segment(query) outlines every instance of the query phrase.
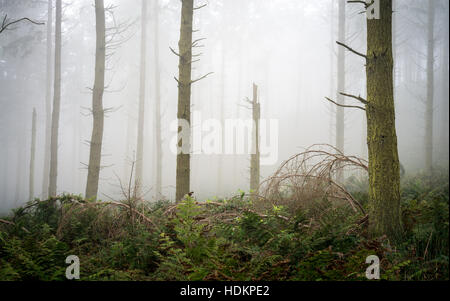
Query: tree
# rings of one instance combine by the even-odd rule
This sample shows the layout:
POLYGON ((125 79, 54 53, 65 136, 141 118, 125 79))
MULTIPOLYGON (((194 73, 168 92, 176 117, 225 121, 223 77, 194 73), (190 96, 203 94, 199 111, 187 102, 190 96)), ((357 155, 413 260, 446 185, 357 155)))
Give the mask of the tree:
POLYGON ((250 189, 252 193, 258 193, 260 182, 260 158, 259 141, 260 137, 259 128, 261 109, 260 104, 258 100, 258 86, 255 84, 253 84, 253 98, 250 102, 252 106, 252 117, 253 121, 252 140, 252 150, 250 168, 250 189))
POLYGON ((156 183, 155 187, 156 193, 156 197, 159 198, 162 196, 162 141, 161 116, 161 103, 160 80, 159 51, 159 5, 157 0, 154 3, 154 60, 155 60, 154 64, 155 92, 155 117, 155 138, 156 176, 156 183))
MULTIPOLYGON (((220 120, 221 124, 224 124, 225 119, 224 115, 225 107, 225 101, 224 97, 225 93, 225 79, 226 81, 225 74, 225 43, 222 44, 221 59, 221 78, 220 85, 219 108, 220 120)), ((218 158, 217 179, 217 194, 220 194, 222 191, 222 185, 223 159, 221 155, 219 154, 218 158)))
POLYGON ((62 7, 62 0, 56 0, 55 39, 54 85, 53 107, 51 132, 50 165, 49 185, 48 196, 51 197, 56 196, 57 192, 57 179, 58 157, 58 139, 59 123, 60 113, 61 91, 61 50, 62 46, 61 39, 62 7))
POLYGON ((47 50, 46 75, 46 87, 45 110, 46 114, 45 125, 45 142, 43 171, 42 192, 42 196, 44 199, 47 197, 49 181, 50 155, 51 133, 51 120, 52 116, 51 105, 51 92, 52 80, 51 82, 52 74, 52 38, 51 40, 52 32, 52 23, 53 5, 52 0, 48 0, 48 8, 47 31, 47 50))
POLYGON ((105 15, 104 0, 95 0, 96 30, 96 48, 95 71, 95 77, 93 91, 92 104, 93 126, 92 134, 90 144, 90 152, 86 190, 86 199, 97 198, 99 177, 101 166, 101 153, 103 136, 104 120, 103 98, 105 81, 106 42, 105 39, 105 15))
POLYGON ((32 132, 31 139, 30 160, 30 165, 29 186, 29 198, 30 202, 33 199, 34 195, 34 169, 35 159, 36 139, 36 111, 37 110, 33 109, 32 118, 32 132))
POLYGON ((396 239, 401 232, 400 207, 400 169, 395 121, 395 112, 393 80, 392 31, 392 0, 380 0, 379 19, 373 18, 367 20, 367 54, 365 55, 340 42, 338 44, 357 55, 364 58, 366 62, 367 92, 367 100, 361 97, 348 94, 338 91, 341 95, 349 97, 362 103, 365 107, 339 104, 329 99, 328 100, 340 107, 347 108, 356 108, 366 111, 367 125, 367 138, 369 162, 369 231, 374 237, 386 234, 390 239, 396 239))
POLYGON ((427 88, 426 105, 425 128, 425 166, 426 170, 430 172, 432 171, 433 157, 433 139, 434 105, 434 42, 435 5, 435 0, 432 1, 428 1, 427 42, 427 88))
POLYGON ((191 80, 192 64, 192 60, 193 56, 198 57, 200 54, 193 55, 192 51, 193 47, 199 47, 198 43, 204 39, 198 39, 193 41, 192 37, 193 31, 193 11, 199 9, 207 5, 194 8, 194 0, 182 0, 181 18, 179 48, 179 53, 177 53, 171 48, 172 52, 179 57, 179 79, 175 78, 178 84, 178 109, 177 116, 179 124, 178 129, 178 147, 176 177, 176 201, 181 201, 186 195, 190 193, 190 167, 191 133, 190 129, 182 129, 185 124, 191 125, 191 88, 192 84, 198 82, 213 73, 209 73, 195 80, 191 80))
MULTIPOLYGON (((336 147, 339 151, 344 152, 345 123, 344 120, 345 116, 343 107, 338 106, 336 110, 336 147)), ((345 54, 344 50, 340 47, 338 48, 337 67, 337 91, 344 91, 345 87, 345 54)), ((345 44, 346 9, 345 11, 346 0, 338 0, 338 20, 338 40, 345 44)), ((345 104, 344 96, 337 92, 337 102, 340 104, 345 104)), ((342 181, 343 174, 339 172, 338 177, 338 181, 342 181)))
POLYGON ((373 236, 385 234, 394 239, 401 233, 400 206, 400 172, 395 121, 395 111, 393 87, 392 26, 392 0, 380 0, 380 19, 367 19, 367 53, 366 60, 367 94, 366 110, 367 122, 367 136, 369 155, 369 202, 370 206, 369 215, 369 229, 373 236))
MULTIPOLYGON (((189 125, 191 122, 191 114, 190 110, 191 102, 191 81, 192 59, 192 42, 193 10, 194 12, 193 0, 182 0, 181 23, 179 46, 179 68, 178 91, 178 110, 177 117, 179 121, 186 121, 189 125)), ((181 201, 190 191, 190 132, 187 138, 183 137, 181 125, 178 126, 178 145, 181 151, 177 156, 176 185, 176 200, 181 201), (187 148, 187 152, 182 150, 187 148)))
POLYGON ((443 160, 449 160, 449 84, 448 86, 449 78, 449 14, 449 4, 447 1, 444 10, 445 15, 444 24, 443 28, 445 28, 443 40, 442 51, 442 61, 441 65, 442 77, 442 87, 443 91, 442 96, 442 104, 441 135, 442 135, 440 139, 443 144, 443 160))
POLYGON ((147 30, 147 0, 142 0, 142 5, 141 12, 142 10, 141 23, 141 46, 140 53, 141 57, 140 68, 140 79, 139 102, 137 140, 136 163, 135 184, 136 190, 136 195, 140 196, 141 192, 141 188, 143 183, 143 164, 144 142, 144 132, 145 110, 146 88, 146 58, 147 30))

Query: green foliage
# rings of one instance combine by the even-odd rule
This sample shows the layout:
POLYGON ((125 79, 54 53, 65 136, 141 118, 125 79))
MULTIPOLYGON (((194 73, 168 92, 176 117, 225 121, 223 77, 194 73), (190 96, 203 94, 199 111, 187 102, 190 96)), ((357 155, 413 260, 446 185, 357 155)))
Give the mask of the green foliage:
MULTIPOLYGON (((402 240, 393 245, 383 237, 373 240, 366 238, 365 224, 357 226, 362 217, 354 212, 350 206, 336 204, 326 199, 319 200, 312 206, 294 213, 278 205, 264 212, 257 211, 244 192, 234 199, 208 201, 201 203, 189 197, 177 205, 163 200, 153 204, 142 204, 139 210, 151 223, 133 213, 125 206, 86 201, 80 197, 67 195, 45 201, 35 201, 15 210, 11 216, 5 219, 12 223, 0 223, 0 280, 65 280, 65 258, 69 255, 78 255, 81 263, 81 280, 191 280, 233 280, 237 281, 260 280, 274 281, 281 280, 321 281, 338 280, 365 280, 366 258, 370 255, 378 255, 381 261, 381 277, 385 280, 448 280, 449 224, 448 178, 444 172, 431 175, 421 174, 403 179, 402 202, 404 232, 402 240)), ((347 186, 362 204, 366 204, 365 182, 356 179, 349 179, 347 186)))

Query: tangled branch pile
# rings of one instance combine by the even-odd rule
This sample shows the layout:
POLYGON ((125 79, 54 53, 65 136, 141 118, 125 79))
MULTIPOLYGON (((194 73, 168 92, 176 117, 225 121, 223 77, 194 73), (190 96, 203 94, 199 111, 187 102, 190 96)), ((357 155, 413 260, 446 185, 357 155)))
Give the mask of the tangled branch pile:
POLYGON ((337 181, 339 174, 348 173, 362 170, 367 171, 368 169, 366 160, 353 156, 346 156, 337 149, 330 145, 313 145, 305 151, 292 157, 283 163, 275 173, 269 178, 262 182, 260 189, 260 206, 267 207, 268 203, 271 206, 285 206, 294 211, 312 206, 316 201, 326 199, 338 205, 346 203, 352 207, 355 212, 365 214, 363 207, 342 184, 337 181))

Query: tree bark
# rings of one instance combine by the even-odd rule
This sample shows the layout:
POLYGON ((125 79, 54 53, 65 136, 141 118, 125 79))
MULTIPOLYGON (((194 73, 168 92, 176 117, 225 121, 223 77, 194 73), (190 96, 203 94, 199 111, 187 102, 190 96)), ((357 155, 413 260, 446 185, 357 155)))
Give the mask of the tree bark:
MULTIPOLYGON (((192 47, 193 5, 193 0, 182 0, 181 24, 179 46, 179 63, 178 96, 178 110, 177 117, 179 121, 184 121, 190 124, 191 122, 191 114, 190 110, 191 102, 191 91, 192 47)), ((190 191, 190 151, 185 152, 181 151, 177 156, 176 187, 176 201, 181 201, 190 191)), ((178 131, 178 147, 183 149, 190 150, 190 143, 191 133, 186 141, 183 141, 181 124, 179 124, 178 131)))
POLYGON ((29 201, 32 201, 34 197, 34 172, 35 158, 36 138, 36 111, 37 110, 33 109, 32 118, 32 131, 31 140, 30 161, 30 165, 29 186, 29 201))
POLYGON ((426 108, 425 141, 425 167, 426 171, 430 172, 432 171, 433 157, 433 134, 434 112, 434 43, 434 32, 435 10, 435 1, 428 1, 427 43, 427 97, 426 108))
POLYGON ((445 34, 443 40, 442 62, 441 66, 442 74, 442 87, 443 91, 442 96, 442 111, 441 132, 441 136, 439 140, 443 142, 442 149, 443 154, 441 158, 444 162, 449 160, 449 84, 448 86, 449 78, 449 14, 449 3, 446 3, 445 16, 446 14, 444 26, 445 30, 445 34))
POLYGON ((47 48, 46 87, 45 110, 46 114, 45 125, 45 137, 44 156, 42 190, 42 198, 46 199, 48 195, 49 181, 50 157, 51 131, 51 125, 52 113, 51 109, 52 85, 52 61, 52 23, 53 5, 52 0, 48 0, 48 7, 47 30, 47 48))
POLYGON ((250 189, 252 193, 258 193, 260 182, 260 157, 259 140, 260 136, 259 129, 260 114, 261 114, 260 104, 258 101, 258 86, 255 84, 253 84, 253 95, 252 106, 253 124, 254 126, 252 135, 253 137, 253 148, 254 154, 253 152, 251 156, 250 175, 250 189))
POLYGON ((86 199, 93 199, 97 198, 99 177, 101 166, 101 152, 103 136, 104 124, 103 98, 105 79, 105 59, 106 55, 105 34, 105 17, 104 0, 95 0, 96 24, 96 49, 95 72, 95 77, 92 102, 93 107, 92 111, 93 117, 93 126, 92 135, 90 143, 90 155, 88 169, 88 173, 86 189, 86 199))
MULTIPOLYGON (((221 73, 222 75, 220 85, 220 91, 219 102, 220 100, 219 109, 220 121, 223 126, 225 118, 224 116, 224 112, 225 108, 224 109, 225 102, 224 98, 225 92, 225 44, 222 45, 221 64, 221 73)), ((218 154, 218 158, 217 181, 217 189, 216 194, 219 195, 222 193, 222 179, 223 159, 222 154, 218 154)), ((222 131, 222 138, 223 140, 223 135, 224 133, 222 131)))
MULTIPOLYGON (((330 91, 329 95, 333 95, 335 87, 335 82, 334 78, 335 74, 334 65, 335 51, 334 53, 335 37, 334 33, 335 27, 335 21, 334 23, 335 16, 334 11, 335 13, 335 1, 331 0, 330 13, 330 40, 331 38, 330 45, 331 49, 330 50, 330 79, 329 77, 330 83, 330 91)), ((331 146, 333 143, 333 136, 334 128, 333 126, 334 122, 334 118, 337 114, 335 110, 337 109, 334 104, 330 103, 330 109, 331 115, 329 119, 329 142, 331 146)))
MULTIPOLYGON (((337 103, 345 105, 345 97, 339 93, 345 91, 345 49, 339 46, 338 50, 337 67, 337 103)), ((345 131, 345 121, 344 108, 339 106, 336 109, 336 148, 343 153, 345 151, 344 147, 345 131)), ((339 11, 338 34, 338 41, 345 44, 346 15, 345 4, 346 6, 346 0, 338 0, 339 11)), ((337 175, 337 180, 342 183, 343 180, 343 173, 340 169, 337 175)))
POLYGON ((143 181, 143 164, 144 142, 144 132, 145 110, 146 88, 146 74, 147 32, 147 0, 142 0, 142 5, 141 12, 142 10, 141 23, 141 45, 140 80, 139 102, 137 138, 136 163, 135 182, 136 196, 140 197, 142 189, 143 181))
POLYGON ((62 45, 61 40, 62 6, 61 0, 56 0, 55 40, 54 86, 52 121, 51 132, 51 145, 50 168, 48 195, 50 197, 56 196, 57 192, 57 179, 58 157, 58 141, 59 123, 60 113, 61 91, 61 49, 62 45))
POLYGON ((380 19, 367 20, 367 60, 366 65, 367 87, 367 99, 368 103, 366 107, 367 123, 367 139, 369 155, 369 230, 372 236, 379 236, 385 234, 390 238, 395 239, 401 233, 400 206, 400 176, 395 119, 395 110, 393 90, 392 26, 392 0, 380 0, 380 19))
POLYGON ((156 197, 158 199, 162 197, 162 140, 161 117, 161 103, 160 80, 159 50, 159 8, 158 1, 155 1, 154 6, 154 38, 155 42, 154 49, 155 53, 154 57, 155 61, 154 69, 155 75, 155 141, 156 171, 156 185, 155 183, 156 197))
MULTIPOLYGON (((337 75, 337 102, 340 104, 345 104, 344 96, 339 93, 344 92, 345 88, 345 49, 341 47, 338 48, 337 75)), ((338 106, 336 109, 336 148, 342 152, 344 152, 344 109, 338 106)), ((345 35, 346 17, 345 8, 346 0, 339 0, 339 14, 338 35, 338 41, 345 44, 345 35)))

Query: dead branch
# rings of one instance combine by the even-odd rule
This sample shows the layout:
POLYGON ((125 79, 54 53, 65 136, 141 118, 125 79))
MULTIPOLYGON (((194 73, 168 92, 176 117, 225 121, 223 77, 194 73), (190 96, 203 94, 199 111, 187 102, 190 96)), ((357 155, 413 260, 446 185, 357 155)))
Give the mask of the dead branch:
POLYGON ((364 58, 367 59, 367 56, 361 53, 346 45, 345 44, 338 41, 335 42, 339 45, 342 46, 355 54, 364 58))
POLYGON ((355 213, 365 214, 363 207, 346 189, 343 185, 335 180, 336 175, 344 169, 351 171, 359 169, 368 170, 368 164, 366 160, 358 158, 354 156, 347 156, 331 145, 314 145, 305 151, 292 157, 283 163, 273 175, 262 182, 259 189, 261 196, 256 202, 261 206, 265 207, 277 205, 283 205, 295 211, 297 208, 305 206, 318 200, 325 199, 336 202, 340 200, 346 201, 351 207, 355 213))
POLYGON ((366 105, 368 104, 368 101, 360 96, 357 96, 341 92, 339 93, 342 95, 348 97, 353 98, 357 100, 366 105))
POLYGON ((366 109, 362 107, 358 106, 344 105, 338 103, 334 101, 327 97, 325 97, 325 99, 334 104, 340 107, 349 108, 356 108, 361 110, 366 111, 366 109))
POLYGON ((23 21, 27 21, 33 24, 38 25, 45 25, 45 23, 36 21, 30 19, 25 17, 14 21, 8 22, 6 14, 3 19, 2 23, 0 27, 0 34, 4 31, 8 29, 10 26, 18 23, 23 21))
POLYGON ((195 80, 191 80, 190 84, 191 83, 192 84, 197 82, 201 80, 206 78, 208 76, 214 73, 215 72, 210 72, 205 75, 195 80))

